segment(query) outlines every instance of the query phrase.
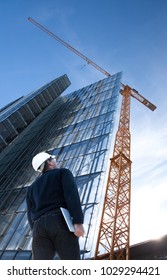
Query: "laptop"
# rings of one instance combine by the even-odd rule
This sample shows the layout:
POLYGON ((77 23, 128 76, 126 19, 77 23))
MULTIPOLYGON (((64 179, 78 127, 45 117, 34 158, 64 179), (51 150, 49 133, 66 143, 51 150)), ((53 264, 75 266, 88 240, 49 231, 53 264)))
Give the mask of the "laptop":
POLYGON ((60 207, 60 209, 62 213, 68 227, 71 232, 74 232, 75 231, 74 226, 72 222, 72 219, 68 210, 62 207, 60 207))

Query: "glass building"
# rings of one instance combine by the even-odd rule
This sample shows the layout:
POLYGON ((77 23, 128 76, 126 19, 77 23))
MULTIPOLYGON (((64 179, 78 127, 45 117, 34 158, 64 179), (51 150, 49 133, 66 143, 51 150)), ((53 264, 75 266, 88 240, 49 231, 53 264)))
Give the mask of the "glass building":
POLYGON ((39 174, 33 170, 31 163, 32 157, 37 153, 43 151, 47 151, 52 154, 56 155, 59 165, 70 169, 75 177, 79 192, 85 219, 84 225, 86 232, 85 238, 80 238, 81 255, 81 259, 85 259, 93 257, 96 244, 96 239, 98 232, 101 213, 101 208, 103 201, 109 164, 109 159, 111 156, 111 143, 115 117, 118 101, 121 79, 121 72, 99 81, 69 94, 65 93, 66 88, 71 84, 66 74, 60 77, 47 84, 40 89, 18 99, 0 110, 0 219, 0 259, 31 259, 31 233, 26 214, 26 206, 25 199, 27 188, 39 174))

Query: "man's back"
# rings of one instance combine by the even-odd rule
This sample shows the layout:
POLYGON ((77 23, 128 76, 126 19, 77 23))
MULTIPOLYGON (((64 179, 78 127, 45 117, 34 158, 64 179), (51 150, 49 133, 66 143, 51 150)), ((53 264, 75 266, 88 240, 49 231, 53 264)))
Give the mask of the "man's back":
POLYGON ((76 223, 83 223, 83 216, 78 195, 77 187, 73 178, 72 173, 68 169, 64 168, 56 169, 49 170, 40 176, 28 189, 27 196, 28 216, 32 221, 32 223, 42 215, 50 211, 58 209, 61 207, 69 209, 71 215, 76 223))

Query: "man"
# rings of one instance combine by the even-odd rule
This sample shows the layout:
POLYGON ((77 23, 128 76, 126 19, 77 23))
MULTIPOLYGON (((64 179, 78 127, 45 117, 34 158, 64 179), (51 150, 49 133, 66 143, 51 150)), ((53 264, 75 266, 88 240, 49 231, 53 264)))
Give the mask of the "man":
POLYGON ((76 260, 80 259, 80 254, 78 238, 84 236, 83 217, 78 190, 71 172, 67 169, 58 167, 55 157, 42 151, 33 158, 32 163, 33 168, 37 171, 42 172, 42 175, 35 180, 28 188, 27 195, 27 214, 29 223, 32 230, 32 255, 34 260, 43 260, 54 259, 55 254, 56 252, 61 260, 76 260), (67 225, 61 212, 60 207, 68 209, 74 225, 74 232, 69 231, 67 225))

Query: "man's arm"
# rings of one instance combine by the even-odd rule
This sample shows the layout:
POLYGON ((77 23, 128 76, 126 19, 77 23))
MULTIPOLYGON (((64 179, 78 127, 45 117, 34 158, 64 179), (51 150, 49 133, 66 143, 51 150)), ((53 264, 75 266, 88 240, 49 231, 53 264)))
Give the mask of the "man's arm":
POLYGON ((75 230, 74 234, 79 237, 84 235, 84 231, 83 222, 84 219, 82 210, 81 205, 78 189, 74 180, 74 178, 70 170, 66 169, 63 169, 62 172, 61 180, 63 188, 64 195, 68 209, 73 220, 73 222, 75 230))

